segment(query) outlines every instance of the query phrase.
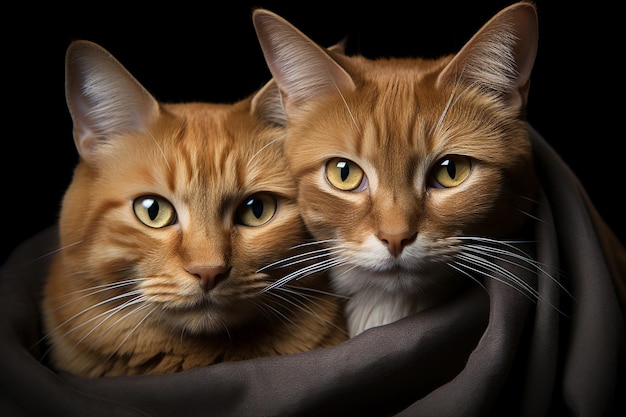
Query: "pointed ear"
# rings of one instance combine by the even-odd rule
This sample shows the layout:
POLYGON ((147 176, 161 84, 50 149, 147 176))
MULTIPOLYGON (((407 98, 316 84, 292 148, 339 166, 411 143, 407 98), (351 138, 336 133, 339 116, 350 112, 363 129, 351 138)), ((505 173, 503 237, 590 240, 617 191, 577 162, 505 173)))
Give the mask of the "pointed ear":
MULTIPOLYGON (((285 112, 283 106, 281 93, 275 80, 273 78, 263 86, 253 97, 251 107, 251 113, 263 120, 271 124, 281 126, 286 126, 287 121, 285 112)), ((345 54, 345 49, 346 39, 340 41, 326 49, 331 52, 339 54, 345 54)))
POLYGON ((287 123, 286 115, 283 107, 281 94, 274 79, 270 79, 254 96, 251 105, 251 113, 260 119, 270 124, 284 127, 287 123))
POLYGON ((446 67, 438 77, 438 83, 461 83, 465 85, 477 84, 496 93, 504 99, 507 104, 523 109, 526 104, 531 72, 537 52, 538 36, 538 27, 536 10, 531 2, 518 2, 502 10, 492 18, 471 38, 446 67))
POLYGON ((69 45, 66 55, 66 100, 73 122, 75 143, 81 157, 89 160, 101 145, 105 143, 114 135, 129 131, 143 131, 159 113, 159 105, 152 95, 106 50, 93 42, 78 40, 69 45))
MULTIPOLYGON (((304 103, 313 98, 332 92, 353 90, 355 85, 351 77, 331 56, 328 51, 317 44, 284 19, 272 12, 265 9, 256 9, 253 13, 253 23, 268 66, 280 91, 285 111, 288 116, 299 111, 304 103)), ((334 46, 335 52, 343 52, 343 44, 339 43, 334 46)))

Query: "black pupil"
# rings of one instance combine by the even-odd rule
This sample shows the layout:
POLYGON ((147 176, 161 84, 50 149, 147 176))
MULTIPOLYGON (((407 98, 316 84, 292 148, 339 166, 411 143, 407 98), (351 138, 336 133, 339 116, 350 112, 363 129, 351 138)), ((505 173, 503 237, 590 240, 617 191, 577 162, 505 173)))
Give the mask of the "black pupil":
POLYGON ((259 199, 251 198, 246 204, 252 211, 252 212, 256 218, 260 218, 263 212, 264 207, 262 201, 259 199))
POLYGON ((453 179, 456 177, 456 168, 454 163, 453 163, 449 160, 447 160, 446 163, 447 166, 446 167, 449 177, 453 179))
POLYGON ((157 217, 159 210, 159 205, 157 201, 155 200, 149 200, 146 202, 147 210, 148 214, 151 220, 153 220, 157 217))
POLYGON ((349 166, 346 162, 342 162, 339 164, 338 165, 341 171, 341 177, 342 181, 344 181, 348 178, 349 174, 349 166))

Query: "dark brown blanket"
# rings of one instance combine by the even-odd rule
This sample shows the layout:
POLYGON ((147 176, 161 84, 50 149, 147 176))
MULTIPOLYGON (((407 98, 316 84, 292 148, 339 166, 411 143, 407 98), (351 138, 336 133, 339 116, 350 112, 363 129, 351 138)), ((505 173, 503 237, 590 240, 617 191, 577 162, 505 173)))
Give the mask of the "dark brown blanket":
POLYGON ((40 360, 42 353, 38 301, 42 275, 49 262, 44 255, 58 246, 54 226, 19 246, 3 267, 0 285, 0 416, 21 416, 322 416, 339 415, 362 416, 559 416, 564 415, 601 416, 626 415, 626 354, 624 313, 626 306, 626 250, 605 226, 576 177, 541 136, 532 131, 536 162, 544 191, 536 229, 537 255, 543 272, 527 271, 527 282, 535 284, 541 299, 537 303, 515 290, 494 280, 486 281, 487 291, 476 288, 442 305, 388 325, 372 329, 334 348, 294 355, 218 365, 177 374, 89 379, 54 373, 40 360), (555 276, 571 295, 554 283, 555 276))

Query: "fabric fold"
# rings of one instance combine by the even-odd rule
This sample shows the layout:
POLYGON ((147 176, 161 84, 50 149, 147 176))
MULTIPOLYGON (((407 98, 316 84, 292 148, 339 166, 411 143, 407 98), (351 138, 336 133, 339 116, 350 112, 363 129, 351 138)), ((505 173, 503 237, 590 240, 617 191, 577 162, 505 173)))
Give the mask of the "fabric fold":
POLYGON ((484 289, 477 285, 442 304, 386 326, 371 329, 338 346, 301 354, 216 365, 176 374, 89 379, 55 372, 46 366, 46 349, 41 332, 40 292, 50 253, 58 249, 55 225, 18 246, 2 268, 0 282, 0 414, 4 416, 42 415, 57 416, 248 416, 390 415, 407 416, 539 416, 564 415, 609 416, 626 414, 625 363, 626 250, 600 217, 578 180, 549 144, 531 127, 531 138, 543 194, 538 204, 533 250, 534 268, 519 267, 515 274, 538 292, 534 298, 493 278, 483 280, 484 289))

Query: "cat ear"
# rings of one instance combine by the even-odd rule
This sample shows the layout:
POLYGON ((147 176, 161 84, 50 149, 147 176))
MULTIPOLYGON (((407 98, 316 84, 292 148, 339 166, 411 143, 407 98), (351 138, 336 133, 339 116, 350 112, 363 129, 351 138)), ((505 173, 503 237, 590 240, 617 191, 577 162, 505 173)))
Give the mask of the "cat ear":
POLYGON ((251 105, 251 113, 260 119, 272 125, 286 126, 287 121, 280 92, 274 79, 270 79, 254 96, 251 105))
MULTIPOLYGON (((266 9, 255 9, 253 13, 253 23, 268 66, 280 91, 284 109, 287 115, 297 112, 304 103, 313 98, 330 92, 354 90, 355 86, 354 82, 350 76, 331 56, 328 51, 317 44, 283 18, 266 9)), ((345 44, 341 42, 328 48, 334 52, 343 53, 345 44)))
POLYGON ((538 26, 536 8, 529 2, 518 2, 502 10, 487 22, 465 45, 455 56, 438 77, 438 83, 450 83, 477 84, 495 92, 503 97, 507 104, 522 109, 526 104, 531 72, 537 52, 538 36, 538 26))
MULTIPOLYGON (((285 126, 287 122, 282 100, 281 93, 275 79, 271 79, 253 96, 251 107, 251 112, 262 120, 274 125, 285 126)), ((346 40, 344 39, 328 48, 329 51, 340 54, 345 54, 345 48, 346 40)))
POLYGON ((75 143, 81 157, 88 159, 96 152, 99 146, 113 135, 129 131, 143 131, 158 114, 159 106, 155 99, 107 50, 92 42, 80 40, 71 43, 66 54, 66 76, 65 80, 66 100, 73 122, 75 143))

